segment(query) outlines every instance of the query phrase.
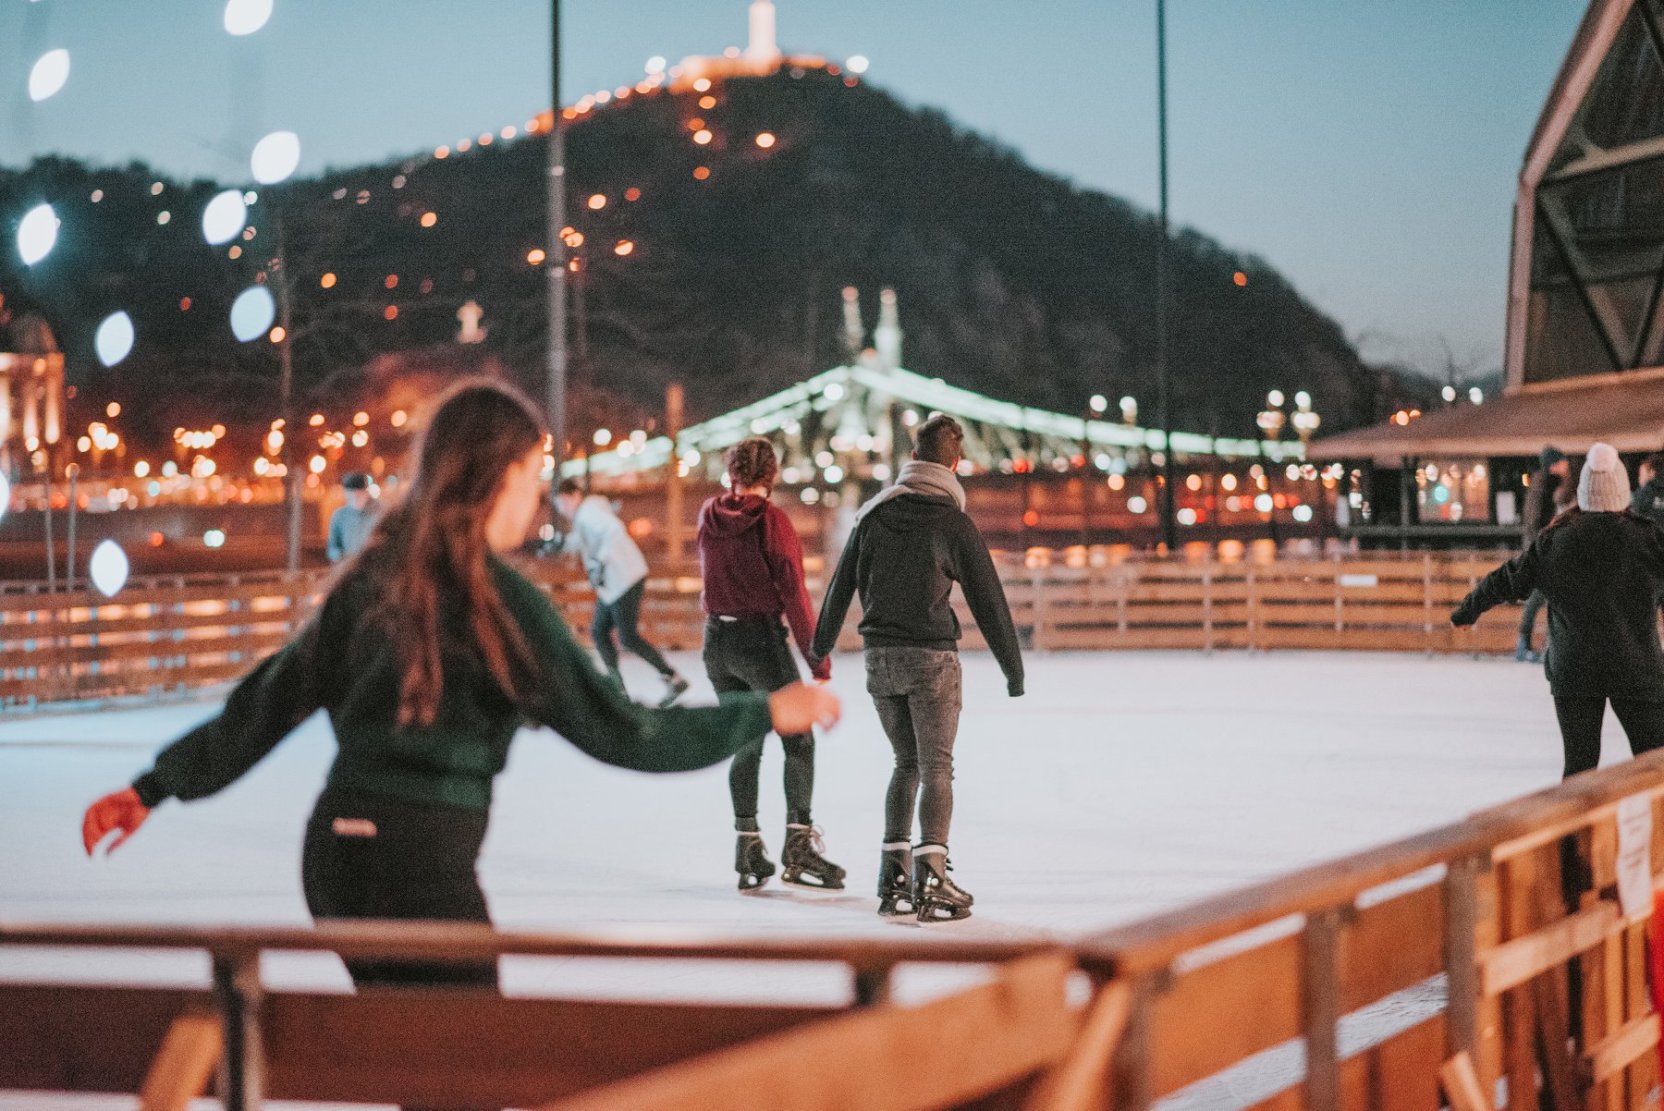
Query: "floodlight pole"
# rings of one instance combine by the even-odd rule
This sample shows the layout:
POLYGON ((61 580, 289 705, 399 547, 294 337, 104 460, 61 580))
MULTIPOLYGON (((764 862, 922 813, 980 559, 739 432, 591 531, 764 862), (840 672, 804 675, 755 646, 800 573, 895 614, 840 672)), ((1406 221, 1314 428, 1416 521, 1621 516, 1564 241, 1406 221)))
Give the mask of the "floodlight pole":
POLYGON ((1159 222, 1155 272, 1156 300, 1155 314, 1160 417, 1163 436, 1162 485, 1158 501, 1163 541, 1170 554, 1177 552, 1177 538, 1175 508, 1175 462, 1173 446, 1173 389, 1169 362, 1167 253, 1169 233, 1168 190, 1166 42, 1165 29, 1165 0, 1156 0, 1158 84, 1159 222))
POLYGON ((565 159, 561 96, 561 25, 559 0, 551 0, 551 110, 547 149, 547 249, 549 334, 548 339, 546 396, 547 418, 557 470, 565 457, 567 370, 567 260, 562 230, 565 225, 565 159))

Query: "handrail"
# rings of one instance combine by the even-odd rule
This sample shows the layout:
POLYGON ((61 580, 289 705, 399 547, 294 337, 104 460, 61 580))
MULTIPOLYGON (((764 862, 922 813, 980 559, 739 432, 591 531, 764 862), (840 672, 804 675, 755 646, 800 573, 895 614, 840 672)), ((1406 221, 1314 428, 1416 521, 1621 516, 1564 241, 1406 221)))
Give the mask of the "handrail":
POLYGON ((1659 751, 1478 812, 1465 819, 1440 828, 1324 863, 1089 936, 1079 945, 1084 961, 1124 974, 1149 971, 1167 965, 1178 956, 1227 937, 1295 915, 1350 902, 1374 888, 1455 859, 1489 853, 1497 847, 1545 826, 1557 826, 1633 795, 1664 793, 1664 751, 1659 751))
POLYGON ((343 957, 374 959, 477 959, 502 955, 844 963, 867 968, 900 963, 995 963, 1057 949, 1061 942, 1051 937, 1016 940, 920 938, 872 939, 837 937, 722 937, 699 931, 664 931, 652 936, 500 930, 488 925, 382 920, 334 920, 312 926, 244 927, 69 925, 0 921, 0 946, 202 950, 216 955, 241 956, 264 951, 333 952, 343 957))

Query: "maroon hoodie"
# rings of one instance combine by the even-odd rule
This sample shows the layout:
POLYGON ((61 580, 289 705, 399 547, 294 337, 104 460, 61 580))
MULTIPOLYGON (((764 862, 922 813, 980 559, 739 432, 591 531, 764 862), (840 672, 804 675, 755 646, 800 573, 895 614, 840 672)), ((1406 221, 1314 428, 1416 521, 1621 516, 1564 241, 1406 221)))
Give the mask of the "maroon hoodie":
MULTIPOLYGON (((707 500, 699 513, 698 547, 704 586, 702 600, 706 612, 714 616, 779 618, 784 616, 805 659, 811 661, 814 621, 805 584, 800 541, 786 513, 759 496, 728 493, 707 500)), ((830 660, 811 665, 817 679, 830 678, 830 660)))

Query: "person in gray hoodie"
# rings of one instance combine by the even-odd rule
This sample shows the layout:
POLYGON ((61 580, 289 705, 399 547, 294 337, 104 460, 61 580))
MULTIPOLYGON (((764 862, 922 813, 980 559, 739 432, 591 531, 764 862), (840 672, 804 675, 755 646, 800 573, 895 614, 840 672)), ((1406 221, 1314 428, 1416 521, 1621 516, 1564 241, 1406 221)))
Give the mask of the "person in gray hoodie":
POLYGON ((579 553, 597 599, 591 628, 594 645, 610 677, 622 688, 618 643, 653 667, 667 684, 662 706, 673 704, 688 688, 688 682, 639 631, 640 608, 644 596, 648 569, 647 561, 606 498, 585 495, 581 485, 569 478, 560 482, 555 499, 558 510, 571 522, 571 529, 555 544, 556 550, 579 553))
POLYGON ((813 650, 818 659, 833 651, 854 593, 861 595, 867 686, 894 751, 895 764, 887 795, 886 826, 879 880, 880 914, 895 914, 906 901, 921 921, 967 917, 973 902, 971 895, 948 878, 947 841, 952 812, 953 748, 963 701, 957 644, 962 631, 950 604, 951 587, 958 582, 979 630, 1003 670, 1011 698, 1023 695, 1024 671, 1018 640, 1002 585, 984 541, 965 510, 965 494, 954 472, 962 455, 963 429, 950 417, 938 413, 916 431, 914 458, 903 466, 897 481, 863 507, 830 584, 817 622, 813 650), (909 853, 916 800, 922 840, 909 853))

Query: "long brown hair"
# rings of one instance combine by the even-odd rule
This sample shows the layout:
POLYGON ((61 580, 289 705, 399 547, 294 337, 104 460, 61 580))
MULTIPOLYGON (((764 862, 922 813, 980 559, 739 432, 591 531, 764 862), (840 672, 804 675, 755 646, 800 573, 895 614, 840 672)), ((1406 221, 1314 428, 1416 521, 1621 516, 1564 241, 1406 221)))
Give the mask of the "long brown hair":
POLYGON ((435 721, 442 695, 439 607, 441 592, 456 592, 464 603, 464 620, 489 671, 509 699, 517 702, 531 656, 523 636, 490 581, 486 524, 508 468, 544 441, 544 428, 532 404, 517 391, 492 381, 476 380, 460 383, 442 399, 423 432, 416 453, 418 467, 399 505, 384 515, 357 566, 374 566, 387 576, 381 616, 393 630, 400 661, 399 724, 423 726, 435 721))

